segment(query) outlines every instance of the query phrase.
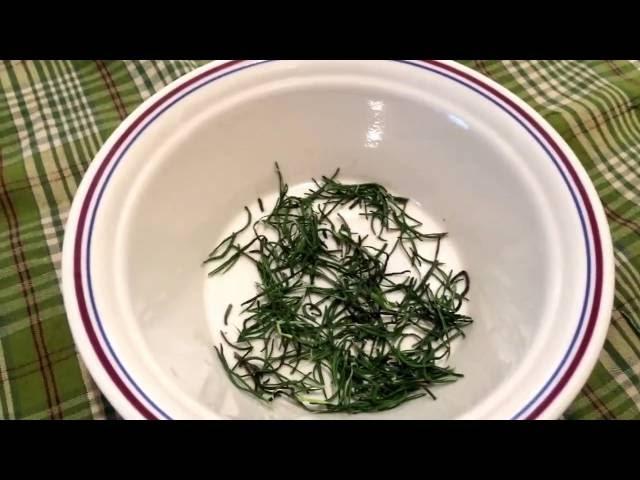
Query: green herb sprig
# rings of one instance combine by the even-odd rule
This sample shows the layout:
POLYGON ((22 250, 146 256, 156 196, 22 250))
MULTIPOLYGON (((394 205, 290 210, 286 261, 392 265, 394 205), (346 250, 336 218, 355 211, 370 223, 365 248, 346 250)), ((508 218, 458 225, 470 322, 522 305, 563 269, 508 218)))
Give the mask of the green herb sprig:
MULTIPOLYGON (((450 355, 451 340, 464 335, 463 330, 473 319, 459 312, 469 290, 469 275, 465 272, 446 271, 438 258, 440 244, 446 233, 421 233, 421 223, 406 212, 408 199, 392 195, 378 183, 344 184, 337 180, 339 169, 330 177, 323 177, 303 196, 291 196, 277 164, 279 195, 272 211, 252 224, 252 214, 246 206, 247 224, 221 241, 204 262, 216 264, 208 275, 224 274, 242 258, 247 258, 255 265, 258 275, 257 294, 241 304, 245 317, 234 343, 221 331, 223 342, 233 353, 233 363, 228 360, 223 344, 214 347, 224 368, 234 386, 266 402, 283 397, 312 412, 338 412, 357 413, 387 410, 427 394, 434 398, 433 386, 454 381, 463 376, 441 362, 450 355), (365 243, 368 237, 353 231, 339 212, 344 208, 358 208, 369 223, 371 232, 383 245, 378 247, 365 243), (398 248, 408 257, 412 268, 401 272, 388 272, 388 261, 398 248), (436 242, 434 258, 428 259, 419 253, 418 244, 427 240, 436 242), (253 238, 243 245, 235 241, 252 226, 253 238), (392 244, 382 236, 396 236, 392 244), (423 274, 418 269, 423 265, 429 266, 423 274)), ((225 326, 231 310, 230 304, 224 315, 225 326)), ((260 211, 264 212, 263 201, 259 199, 260 211)))

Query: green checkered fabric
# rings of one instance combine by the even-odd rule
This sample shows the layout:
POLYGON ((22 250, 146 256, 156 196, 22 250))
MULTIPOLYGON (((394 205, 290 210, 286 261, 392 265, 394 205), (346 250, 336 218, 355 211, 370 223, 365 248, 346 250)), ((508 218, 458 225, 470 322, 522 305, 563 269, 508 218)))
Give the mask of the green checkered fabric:
MULTIPOLYGON (((97 389, 77 353, 67 324, 60 288, 60 265, 64 226, 73 195, 90 161, 107 137, 132 110, 155 91, 205 62, 197 61, 5 61, 0 64, 0 419, 94 419, 117 418, 115 411, 97 389)), ((565 414, 567 419, 640 419, 640 61, 464 61, 466 65, 501 83, 541 113, 561 134, 581 159, 603 200, 613 236, 617 274, 615 307, 607 340, 598 363, 585 388, 565 414)))

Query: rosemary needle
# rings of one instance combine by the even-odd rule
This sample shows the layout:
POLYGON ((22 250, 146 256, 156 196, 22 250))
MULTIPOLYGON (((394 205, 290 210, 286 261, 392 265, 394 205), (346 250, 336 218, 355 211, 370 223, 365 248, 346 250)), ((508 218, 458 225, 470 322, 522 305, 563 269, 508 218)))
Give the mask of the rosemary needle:
POLYGON ((232 309, 232 304, 229 304, 227 308, 226 309, 224 316, 224 325, 226 326, 228 323, 228 318, 232 309))

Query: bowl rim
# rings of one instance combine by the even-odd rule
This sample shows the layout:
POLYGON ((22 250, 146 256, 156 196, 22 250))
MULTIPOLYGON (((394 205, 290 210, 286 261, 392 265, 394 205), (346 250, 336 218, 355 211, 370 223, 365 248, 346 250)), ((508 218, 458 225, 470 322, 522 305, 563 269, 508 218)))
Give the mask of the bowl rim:
MULTIPOLYGON (((147 99, 127 117, 105 142, 92 161, 77 190, 67 219, 62 254, 62 287, 65 307, 72 335, 81 356, 96 384, 119 413, 126 419, 171 419, 164 411, 138 387, 111 348, 96 311, 90 286, 89 255, 90 231, 101 195, 115 167, 130 145, 155 118, 186 95, 217 79, 248 68, 276 60, 218 60, 204 65, 170 83, 147 99), (106 177, 100 190, 97 185, 106 177)), ((570 147, 547 121, 516 95, 487 77, 454 61, 428 60, 391 60, 424 69, 448 78, 473 90, 499 106, 528 131, 547 152, 554 162, 560 162, 567 174, 557 165, 572 195, 582 221, 587 252, 587 298, 589 293, 590 267, 593 260, 593 301, 585 301, 583 313, 571 343, 561 363, 538 393, 511 418, 516 419, 554 419, 560 417, 585 384, 597 361, 605 340, 612 312, 614 289, 614 261, 610 231, 600 199, 586 171, 570 147), (593 257, 589 256, 589 248, 593 247, 593 257), (584 212, 575 196, 580 198, 584 212)))

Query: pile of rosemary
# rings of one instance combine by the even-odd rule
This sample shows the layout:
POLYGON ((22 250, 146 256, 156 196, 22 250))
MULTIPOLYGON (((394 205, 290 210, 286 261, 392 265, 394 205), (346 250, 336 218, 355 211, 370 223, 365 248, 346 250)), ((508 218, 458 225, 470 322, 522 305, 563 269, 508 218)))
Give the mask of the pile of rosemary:
MULTIPOLYGON (((315 186, 302 196, 291 196, 276 163, 280 193, 272 211, 253 223, 251 211, 246 207, 247 224, 223 240, 211 253, 205 263, 215 265, 209 276, 226 273, 243 256, 255 264, 259 278, 256 295, 241 304, 243 316, 242 327, 233 341, 221 332, 225 344, 215 348, 222 365, 235 386, 267 402, 284 396, 309 411, 354 413, 386 410, 427 394, 436 399, 431 390, 434 385, 454 381, 462 375, 441 364, 450 351, 450 344, 472 320, 458 312, 469 289, 468 273, 446 271, 438 258, 440 243, 446 233, 424 233, 419 230, 421 223, 406 213, 407 199, 391 195, 383 186, 374 183, 344 184, 337 180, 338 173, 314 182, 315 186), (352 230, 339 211, 355 208, 369 221, 370 235, 363 236, 352 230), (394 253, 404 256, 410 268, 404 271, 387 271, 389 260, 394 253), (419 253, 418 244, 425 241, 435 242, 435 256, 429 260, 419 253), (243 232, 254 235, 244 245, 237 241, 243 232), (379 246, 370 245, 368 238, 376 240, 379 246)), ((224 317, 225 326, 232 308, 229 304, 224 317)), ((263 202, 258 200, 260 210, 264 213, 263 202)))

